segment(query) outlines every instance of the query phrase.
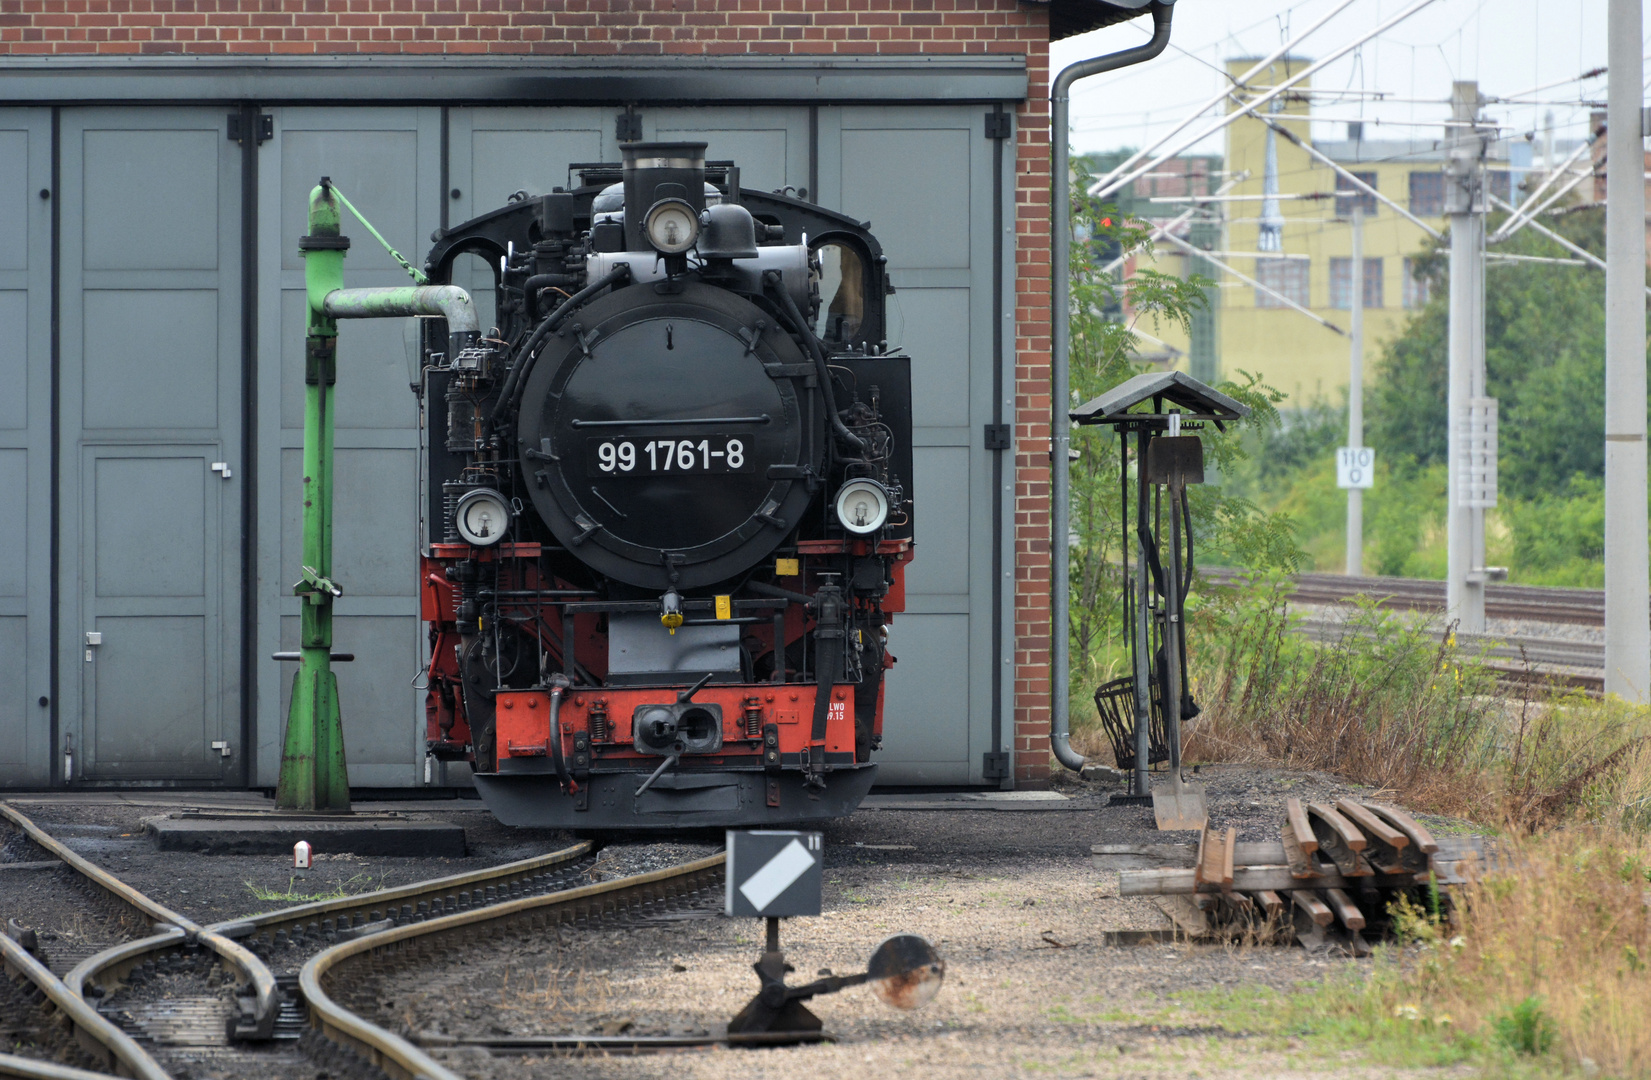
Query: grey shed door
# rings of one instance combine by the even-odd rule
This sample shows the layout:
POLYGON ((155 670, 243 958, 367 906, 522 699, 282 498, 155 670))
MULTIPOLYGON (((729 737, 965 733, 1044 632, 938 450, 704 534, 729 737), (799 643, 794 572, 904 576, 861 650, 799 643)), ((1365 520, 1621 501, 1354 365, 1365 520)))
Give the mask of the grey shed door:
MULTIPOLYGON (((885 699, 885 736, 878 781, 884 783, 983 783, 983 755, 992 750, 993 667, 1009 657, 993 655, 993 544, 1004 545, 1003 571, 1012 569, 1008 514, 1003 535, 993 538, 993 499, 1007 500, 1008 492, 995 491, 982 429, 993 420, 993 143, 985 135, 983 106, 820 109, 819 116, 819 202, 870 223, 886 253, 896 291, 889 304, 889 345, 912 356, 916 535, 916 556, 907 571, 907 612, 894 618, 889 647, 899 662, 889 675, 885 699)), ((1003 678, 998 701, 1006 740, 1012 728, 1012 678, 1003 678)), ((1012 154, 1005 154, 1005 169, 1012 180, 1012 154)), ((1010 597, 1012 579, 999 582, 1010 597)))
POLYGON ((239 152, 228 140, 223 109, 73 109, 62 114, 61 503, 63 564, 75 585, 66 588, 60 641, 65 732, 76 736, 77 773, 88 779, 217 781, 238 779, 239 719, 241 416, 239 152))
POLYGON ((52 191, 50 111, 43 110, 0 110, 0 388, 0 541, 7 558, 0 562, 0 654, 11 659, 0 668, 0 784, 38 786, 50 780, 52 759, 50 698, 51 466, 50 246, 52 191))
MULTIPOLYGON (((298 601, 290 593, 301 567, 301 486, 305 309, 303 266, 297 239, 307 231, 308 193, 327 174, 392 245, 414 262, 420 261, 440 220, 440 110, 432 108, 292 108, 272 108, 275 134, 259 151, 259 363, 258 638, 258 783, 276 782, 293 666, 271 662, 270 651, 297 648, 298 601)), ((423 752, 422 695, 413 685, 421 663, 421 628, 418 618, 418 417, 400 319, 344 322, 339 333, 334 478, 334 577, 345 590, 334 615, 335 648, 356 655, 356 662, 337 665, 350 784, 357 787, 404 787, 418 783, 423 752)), ((407 285, 410 280, 359 224, 346 216, 342 230, 354 242, 345 260, 345 282, 352 287, 407 285)))

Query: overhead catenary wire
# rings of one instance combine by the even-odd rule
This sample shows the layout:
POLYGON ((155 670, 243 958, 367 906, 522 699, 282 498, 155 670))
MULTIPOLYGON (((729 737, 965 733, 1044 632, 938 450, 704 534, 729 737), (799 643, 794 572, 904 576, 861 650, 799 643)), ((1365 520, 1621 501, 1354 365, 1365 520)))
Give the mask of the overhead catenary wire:
MULTIPOLYGON (((1547 228, 1533 219, 1529 219, 1521 227, 1527 227, 1574 254, 1587 265, 1603 270, 1607 266, 1604 260, 1557 233, 1547 228)), ((1492 203, 1505 210, 1513 212, 1516 208, 1498 196, 1489 196, 1492 203)), ((1651 286, 1647 286, 1646 293, 1651 297, 1651 286)))
POLYGON ((1527 199, 1525 206, 1515 211, 1490 240, 1503 240, 1515 234, 1526 222, 1542 213, 1559 200, 1563 198, 1583 182, 1591 177, 1591 171, 1573 175, 1570 181, 1550 195, 1541 205, 1531 208, 1531 204, 1534 200, 1527 199))
MULTIPOLYGON (((1100 269, 1099 273, 1103 275, 1110 274, 1124 264, 1126 260, 1146 245, 1139 245, 1121 253, 1110 262, 1100 269)), ((1157 229, 1175 229, 1187 222, 1199 212, 1196 207, 1188 210, 1166 223, 1154 227, 1154 236, 1157 229)), ((1223 194, 1249 177, 1250 173, 1246 170, 1226 181, 1215 194, 1223 194)))
MULTIPOLYGON (((1099 184, 1108 185, 1118 174, 1129 168, 1193 123, 1207 111, 1225 99, 1230 90, 1224 88, 1192 112, 1180 123, 1156 141, 1135 152, 1100 179, 1099 184)), ((1350 6, 1353 0, 1343 1, 1299 35, 1273 51, 1242 74, 1233 79, 1234 85, 1241 87, 1251 79, 1265 71, 1279 59, 1289 55, 1289 51, 1315 32, 1336 15, 1350 6)))
POLYGON ((1417 225, 1435 239, 1439 239, 1442 234, 1393 200, 1389 198, 1309 143, 1301 139, 1282 125, 1277 124, 1269 118, 1256 114, 1258 118, 1293 144, 1301 148, 1312 158, 1332 168, 1338 175, 1348 180, 1356 190, 1374 197, 1417 225))
MULTIPOLYGON (((1416 0, 1412 4, 1363 35, 1333 50, 1328 56, 1306 67, 1271 90, 1250 102, 1246 109, 1229 113, 1202 129, 1195 135, 1181 140, 1171 149, 1158 154, 1149 162, 1131 172, 1120 174, 1122 166, 1092 188, 1090 193, 1097 197, 1105 197, 1184 151, 1189 147, 1222 130, 1241 117, 1269 102, 1290 87, 1306 79, 1372 38, 1388 30, 1434 2, 1434 0, 1416 0)), ((1225 98, 1230 91, 1223 90, 1219 98, 1225 98)))
POLYGON ((1209 253, 1170 233, 1163 233, 1165 238, 1191 255, 1205 259, 1216 267, 1277 300, 1287 307, 1307 317, 1340 335, 1347 336, 1344 329, 1292 300, 1280 292, 1245 274, 1209 253))
MULTIPOLYGON (((1523 201, 1526 207, 1532 206, 1560 176, 1568 173, 1571 167, 1592 145, 1594 137, 1591 132, 1556 168, 1551 169, 1540 185, 1523 201)), ((1529 215, 1524 215, 1524 211, 1518 210, 1493 234, 1488 238, 1489 242, 1496 242, 1506 238, 1518 227, 1517 222, 1521 216, 1534 216, 1535 210, 1529 215)))
POLYGON ((1526 263, 1575 266, 1592 266, 1586 260, 1575 258, 1566 258, 1535 256, 1508 253, 1486 252, 1486 260, 1510 263, 1526 263))

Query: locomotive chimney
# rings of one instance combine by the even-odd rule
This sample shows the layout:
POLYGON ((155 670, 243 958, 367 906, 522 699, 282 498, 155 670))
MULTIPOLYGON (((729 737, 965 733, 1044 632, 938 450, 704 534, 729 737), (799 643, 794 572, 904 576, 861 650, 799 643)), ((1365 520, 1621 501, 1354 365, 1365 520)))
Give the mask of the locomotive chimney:
POLYGON ((626 247, 628 251, 647 251, 652 247, 645 233, 644 224, 648 210, 662 199, 673 198, 685 200, 691 207, 696 218, 705 208, 705 152, 708 144, 701 142, 641 142, 622 145, 626 247))

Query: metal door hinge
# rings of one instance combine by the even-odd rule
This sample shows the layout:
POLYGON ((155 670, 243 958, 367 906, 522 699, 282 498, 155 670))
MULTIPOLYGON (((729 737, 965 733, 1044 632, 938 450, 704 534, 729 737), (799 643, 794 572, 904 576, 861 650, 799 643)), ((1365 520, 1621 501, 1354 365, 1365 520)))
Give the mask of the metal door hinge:
POLYGON ((211 749, 219 751, 222 758, 228 758, 232 756, 233 751, 229 742, 221 740, 210 742, 211 749))
POLYGON ((985 136, 990 139, 998 140, 1011 138, 1012 132, 1012 114, 1005 112, 993 112, 985 114, 985 136))
POLYGON ((986 424, 984 428, 984 445, 987 450, 1007 450, 1012 448, 1012 433, 1011 426, 1007 424, 986 424))
POLYGON ((1010 755, 1006 752, 988 752, 983 754, 983 778, 989 780, 999 780, 1006 779, 1009 774, 1009 763, 1010 755))
MULTIPOLYGON (((256 139, 256 143, 260 144, 273 138, 273 118, 270 114, 259 113, 250 115, 252 122, 252 132, 256 139)), ((244 143, 247 136, 246 124, 249 114, 236 112, 228 114, 228 140, 238 143, 244 143)))
POLYGON ((631 142, 643 139, 642 118, 633 108, 627 108, 626 112, 616 115, 616 139, 621 142, 631 142))

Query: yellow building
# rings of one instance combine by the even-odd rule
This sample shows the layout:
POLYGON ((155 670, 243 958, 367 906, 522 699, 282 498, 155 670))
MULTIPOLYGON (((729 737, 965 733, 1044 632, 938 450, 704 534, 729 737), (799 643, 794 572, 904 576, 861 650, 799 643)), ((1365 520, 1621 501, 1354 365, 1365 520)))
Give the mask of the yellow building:
MULTIPOLYGON (((1411 275, 1411 257, 1423 250, 1427 235, 1421 227, 1354 186, 1296 142, 1313 144, 1306 80, 1263 107, 1268 121, 1246 116, 1228 125, 1223 179, 1228 185, 1223 201, 1199 203, 1204 229, 1183 225, 1175 230, 1231 267, 1345 331, 1349 325, 1353 280, 1363 277, 1366 384, 1372 382, 1383 342, 1399 333, 1412 308, 1426 304, 1426 288, 1411 275), (1356 276, 1351 265, 1352 211, 1356 201, 1364 205, 1363 274, 1356 276)), ((1216 280, 1213 358, 1197 363, 1188 337, 1171 328, 1142 327, 1181 354, 1173 362, 1197 375, 1235 378, 1240 370, 1253 372, 1289 396, 1288 405, 1340 402, 1349 377, 1350 339, 1293 309, 1278 298, 1160 239, 1148 265, 1177 276, 1196 271, 1216 280)), ((1346 140, 1315 143, 1313 147, 1436 229, 1443 229, 1445 129, 1387 128, 1407 137, 1395 139, 1365 139, 1366 126, 1348 123, 1346 140)), ((1491 191, 1505 198, 1518 188, 1520 166, 1529 166, 1528 145, 1514 148, 1523 162, 1491 161, 1488 181, 1491 191)), ((1311 62, 1288 57, 1250 82, 1252 99, 1311 62)), ((1163 223, 1192 204, 1157 203, 1149 217, 1163 223)), ((1255 59, 1234 59, 1227 64, 1234 76, 1254 65, 1255 59)))

